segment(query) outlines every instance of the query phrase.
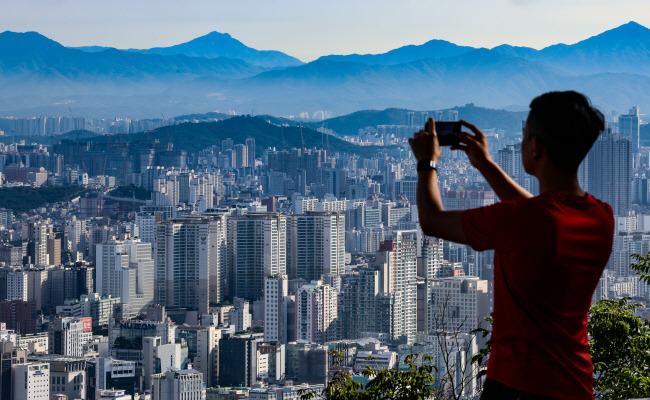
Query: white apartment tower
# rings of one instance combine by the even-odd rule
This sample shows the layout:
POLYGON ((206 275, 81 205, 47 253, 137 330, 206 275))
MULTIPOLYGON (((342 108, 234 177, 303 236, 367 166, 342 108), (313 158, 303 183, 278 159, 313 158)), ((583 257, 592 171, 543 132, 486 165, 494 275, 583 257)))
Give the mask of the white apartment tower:
POLYGON ((344 271, 345 261, 345 218, 344 213, 323 211, 308 211, 303 214, 289 216, 289 228, 287 244, 287 251, 288 255, 287 264, 288 273, 291 278, 302 278, 308 281, 318 280, 322 279, 323 275, 330 274, 338 275, 344 271))
POLYGON ((226 258, 226 216, 222 214, 203 214, 198 216, 192 216, 163 221, 156 225, 155 266, 155 283, 154 294, 155 301, 171 308, 186 308, 197 311, 201 314, 207 314, 210 302, 219 302, 223 299, 226 258))
POLYGON ((383 242, 376 256, 374 265, 382 271, 382 284, 383 292, 390 297, 390 318, 391 324, 389 336, 391 340, 399 340, 405 338, 409 341, 413 340, 417 331, 417 231, 413 230, 395 231, 393 239, 383 242))
POLYGON ((281 274, 286 274, 286 244, 287 218, 279 213, 271 213, 253 212, 239 216, 228 217, 228 266, 230 285, 234 290, 233 296, 253 300, 263 299, 264 277, 281 274))
POLYGON ((429 301, 431 297, 431 283, 435 279, 442 278, 443 268, 443 240, 427 236, 422 237, 421 253, 417 260, 417 274, 418 278, 417 289, 417 321, 418 331, 426 331, 428 328, 428 317, 429 301))
POLYGON ((337 340, 338 295, 335 289, 328 285, 323 285, 321 281, 315 281, 310 284, 302 286, 295 294, 295 318, 296 340, 302 340, 315 343, 322 343, 337 340))
POLYGON ((146 311, 147 306, 153 302, 154 294, 154 262, 151 256, 151 243, 143 242, 138 239, 120 241, 112 241, 97 245, 96 258, 96 289, 100 296, 120 297, 122 303, 128 305, 129 314, 134 315, 146 311))
POLYGON ((264 301, 264 342, 278 342, 283 344, 287 344, 287 312, 288 290, 288 277, 285 275, 276 275, 265 278, 264 301))

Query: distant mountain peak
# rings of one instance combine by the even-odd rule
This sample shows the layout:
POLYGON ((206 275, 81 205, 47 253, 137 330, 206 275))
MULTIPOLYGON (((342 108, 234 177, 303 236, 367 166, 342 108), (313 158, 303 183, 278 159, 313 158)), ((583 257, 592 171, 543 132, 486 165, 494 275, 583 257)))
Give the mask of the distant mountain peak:
POLYGON ((217 37, 232 38, 232 36, 231 35, 227 33, 222 33, 217 31, 213 31, 204 36, 202 37, 217 37))
POLYGON ((168 47, 162 47, 140 50, 132 50, 147 54, 159 54, 163 55, 182 54, 192 57, 214 58, 223 57, 242 60, 250 64, 261 66, 267 68, 274 68, 301 65, 301 61, 278 51, 257 50, 246 45, 229 34, 213 31, 205 35, 180 44, 168 47))

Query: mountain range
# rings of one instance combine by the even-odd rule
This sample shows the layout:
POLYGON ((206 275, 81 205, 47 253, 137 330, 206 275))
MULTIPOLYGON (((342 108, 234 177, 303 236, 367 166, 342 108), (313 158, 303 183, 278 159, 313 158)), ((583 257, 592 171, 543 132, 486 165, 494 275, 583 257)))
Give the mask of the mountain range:
POLYGON ((307 64, 280 51, 261 51, 249 47, 227 34, 215 32, 179 45, 162 48, 121 50, 102 47, 68 48, 35 32, 18 33, 8 32, 0 33, 0 110, 0 116, 64 116, 149 118, 153 116, 201 113, 212 111, 281 115, 286 116, 325 111, 335 116, 366 109, 401 108, 419 110, 443 109, 469 103, 497 109, 524 110, 533 97, 545 91, 574 89, 585 93, 605 112, 625 113, 631 105, 640 106, 642 112, 650 108, 650 28, 631 22, 574 44, 557 44, 540 50, 503 44, 491 49, 462 46, 435 39, 421 45, 409 45, 381 54, 328 55, 307 64))

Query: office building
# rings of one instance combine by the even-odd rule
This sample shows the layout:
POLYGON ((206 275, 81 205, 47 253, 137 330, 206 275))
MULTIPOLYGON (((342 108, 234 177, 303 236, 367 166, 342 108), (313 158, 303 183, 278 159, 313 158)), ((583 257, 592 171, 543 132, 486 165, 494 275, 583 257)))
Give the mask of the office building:
POLYGON ((50 400, 50 363, 35 363, 16 364, 12 368, 12 400, 50 400))
POLYGON ((84 358, 53 355, 31 355, 27 357, 30 362, 45 363, 49 363, 50 367, 50 391, 51 395, 57 394, 67 396, 66 399, 78 399, 82 400, 86 399, 87 388, 86 385, 86 366, 87 362, 84 358))
POLYGON ((80 357, 84 357, 83 345, 92 342, 92 318, 86 318, 62 317, 58 317, 50 322, 49 331, 49 354, 55 354, 67 356, 80 357))
POLYGON ((631 152, 634 154, 638 153, 640 149, 640 126, 641 124, 639 107, 634 106, 629 109, 629 114, 625 115, 620 115, 618 118, 618 123, 619 133, 630 140, 631 146, 631 152))
POLYGON ((219 342, 219 386, 243 386, 250 387, 257 382, 259 370, 259 354, 258 345, 263 342, 263 338, 262 334, 253 334, 249 335, 228 335, 222 338, 219 342))
POLYGON ((191 369, 172 369, 170 370, 153 376, 152 395, 152 400, 205 400, 206 396, 205 389, 203 383, 203 377, 201 372, 191 369))
POLYGON ((96 358, 90 361, 94 366, 94 380, 95 385, 94 390, 98 392, 111 389, 122 390, 127 394, 131 395, 135 392, 134 388, 137 384, 136 375, 136 362, 130 361, 117 360, 109 357, 103 358, 96 358))

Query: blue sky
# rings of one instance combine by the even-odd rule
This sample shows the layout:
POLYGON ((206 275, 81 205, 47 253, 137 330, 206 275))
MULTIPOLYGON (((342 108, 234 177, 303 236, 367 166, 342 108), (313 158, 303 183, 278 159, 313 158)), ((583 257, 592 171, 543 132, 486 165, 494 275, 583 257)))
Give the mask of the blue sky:
POLYGON ((493 47, 503 43, 539 48, 558 43, 574 43, 633 20, 650 28, 650 5, 647 0, 424 0, 334 0, 322 1, 300 0, 154 0, 56 0, 0 0, 0 31, 37 31, 67 46, 100 45, 121 48, 146 48, 179 44, 213 31, 226 32, 253 48, 279 50, 307 62, 326 54, 381 53, 407 44, 421 44, 432 39, 444 39, 458 44, 479 47, 493 47))

